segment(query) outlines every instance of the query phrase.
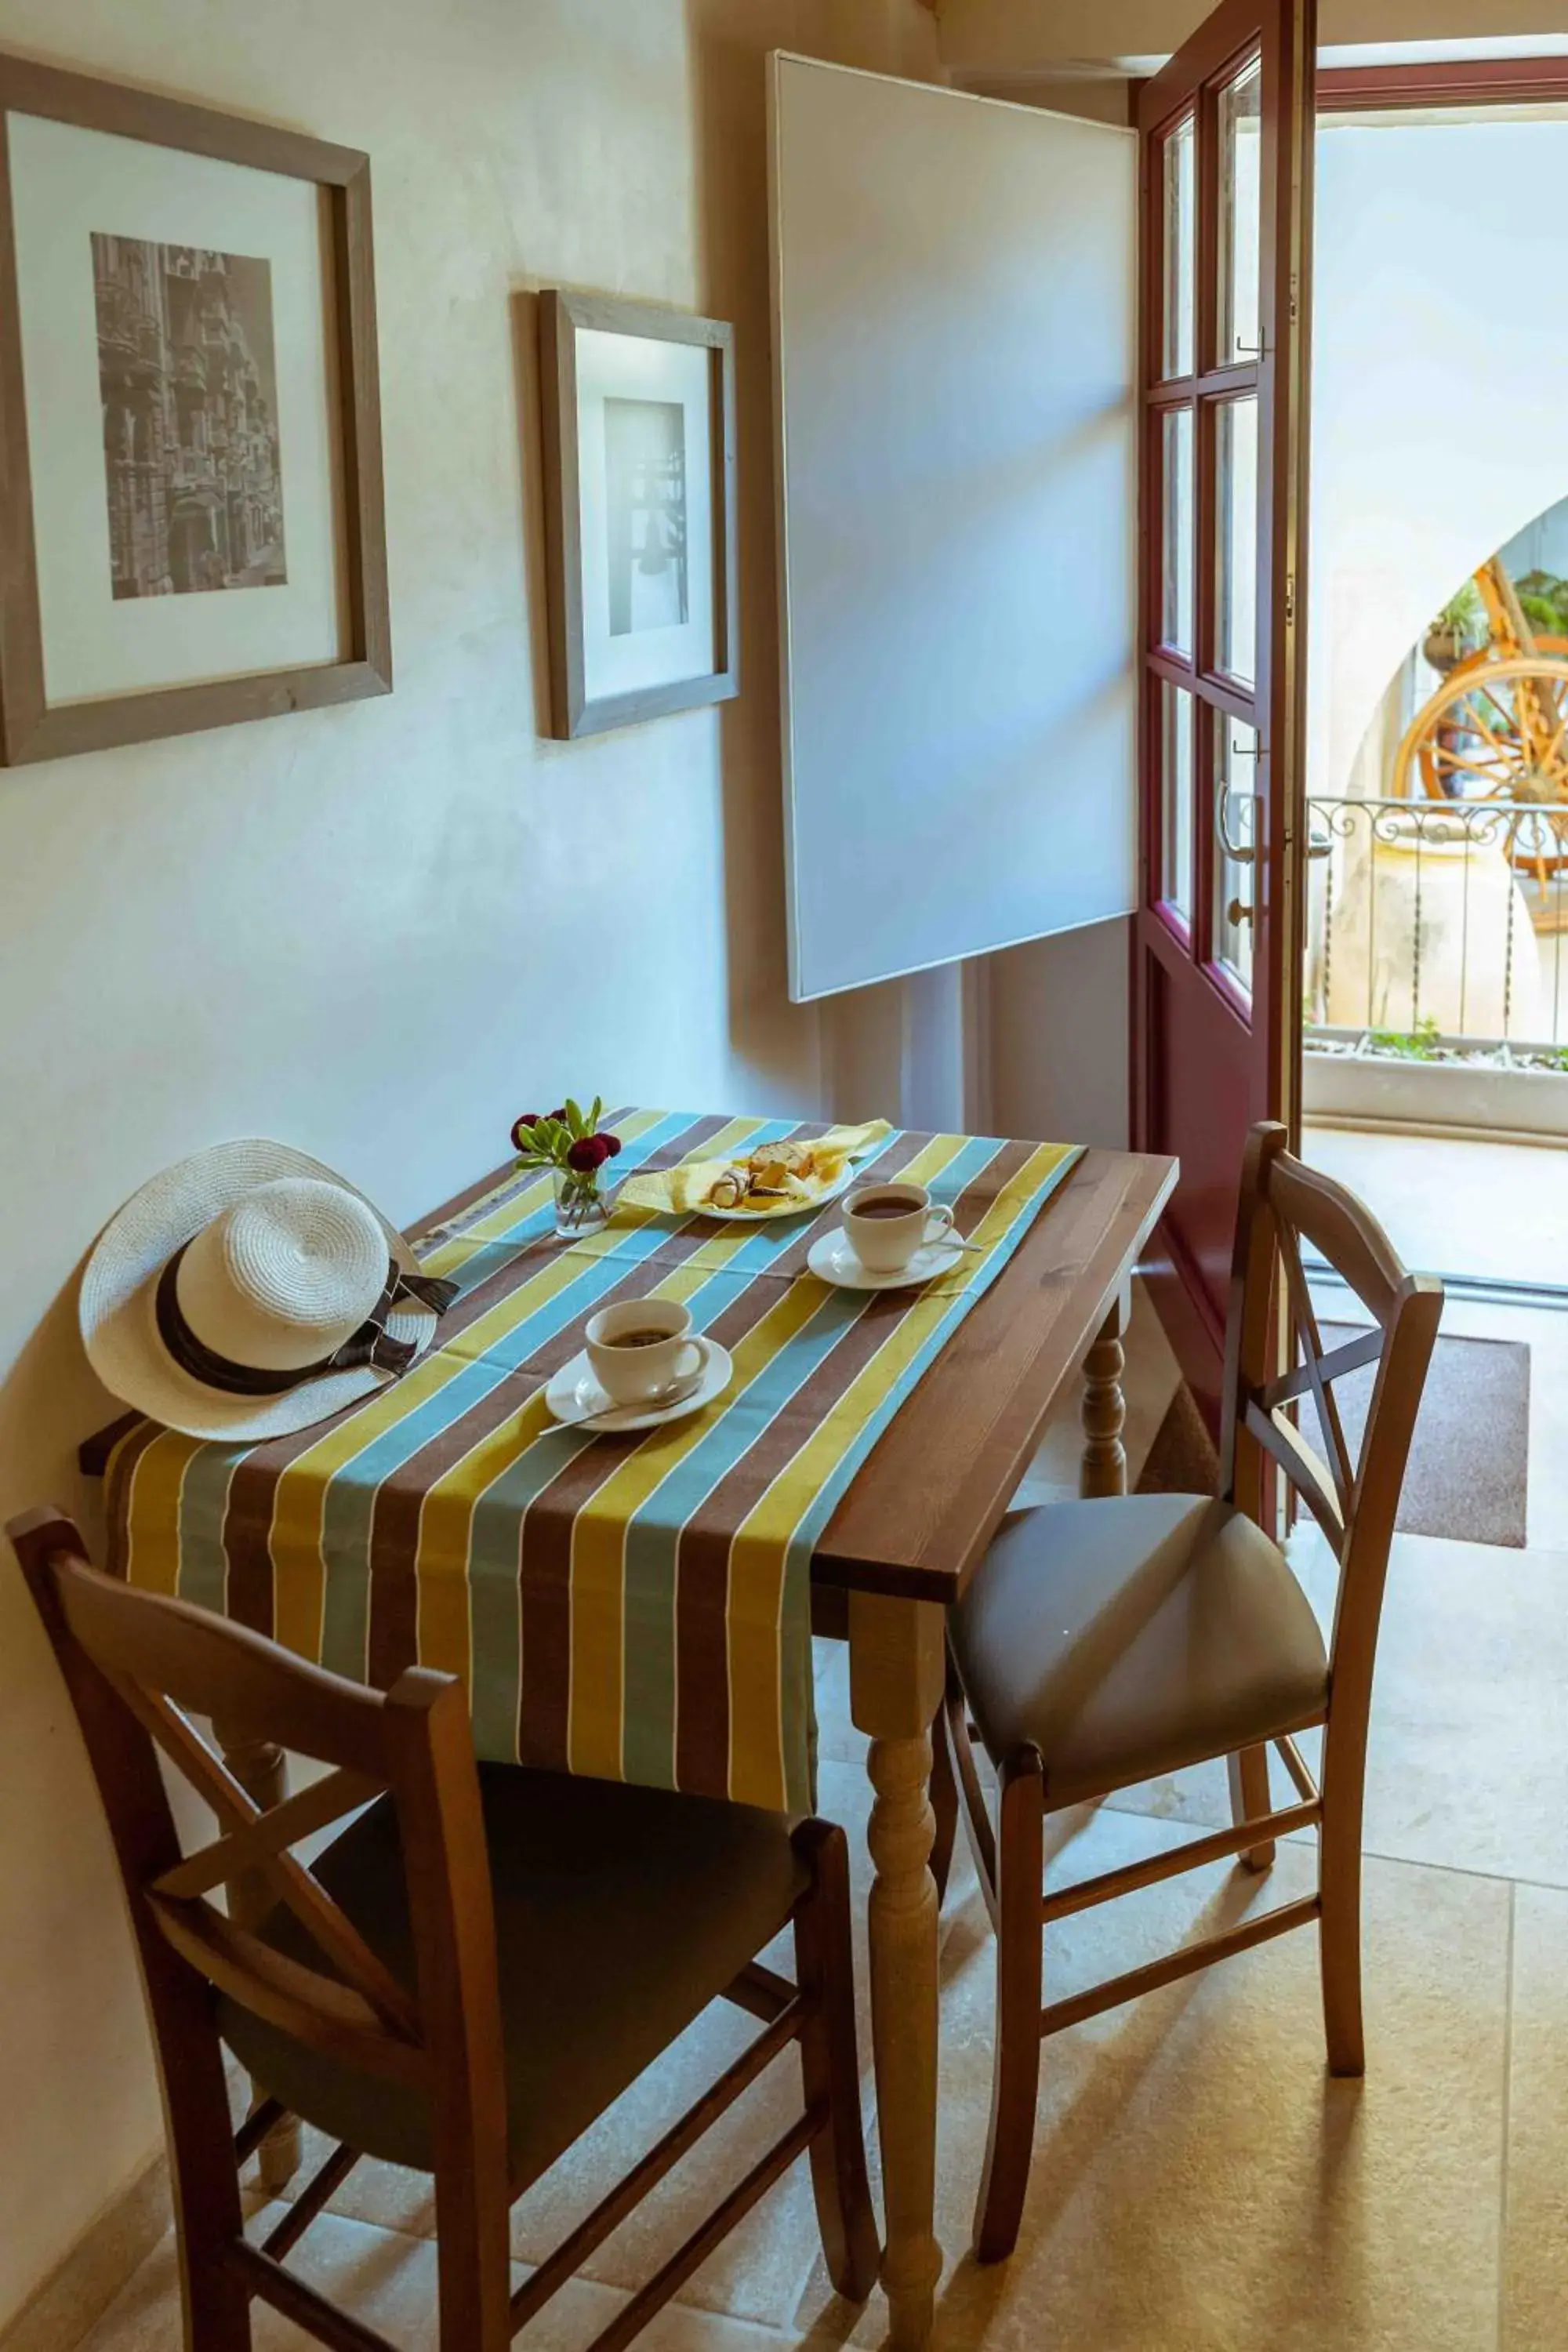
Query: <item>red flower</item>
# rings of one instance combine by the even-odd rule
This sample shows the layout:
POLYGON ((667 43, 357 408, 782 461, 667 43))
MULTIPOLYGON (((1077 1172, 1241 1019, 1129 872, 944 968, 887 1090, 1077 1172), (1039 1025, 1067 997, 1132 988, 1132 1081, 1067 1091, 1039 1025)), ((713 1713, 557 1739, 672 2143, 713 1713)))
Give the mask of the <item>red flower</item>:
POLYGON ((597 1139, 605 1145, 607 1156, 612 1158, 620 1154, 623 1147, 619 1138, 612 1134, 601 1132, 597 1139))
POLYGON ((605 1139, 599 1135, 577 1139, 573 1142, 567 1153, 567 1165, 574 1171, 583 1173, 595 1172, 611 1155, 605 1139))
POLYGON ((551 1112, 549 1116, 552 1120, 559 1124, 566 1123, 567 1114, 564 1107, 560 1107, 551 1112))
POLYGON ((520 1116, 511 1128, 510 1137, 514 1149, 521 1150, 526 1149, 531 1137, 531 1131, 536 1127, 540 1115, 535 1113, 527 1113, 520 1116))

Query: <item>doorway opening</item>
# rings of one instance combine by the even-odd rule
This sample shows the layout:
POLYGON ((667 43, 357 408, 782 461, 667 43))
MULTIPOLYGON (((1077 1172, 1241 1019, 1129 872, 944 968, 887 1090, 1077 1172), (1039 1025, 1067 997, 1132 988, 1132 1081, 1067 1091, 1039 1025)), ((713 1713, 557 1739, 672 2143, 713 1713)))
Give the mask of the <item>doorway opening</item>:
POLYGON ((1554 237, 1545 193, 1568 167, 1568 86, 1555 59, 1540 68, 1557 93, 1479 102, 1471 89, 1445 102, 1442 68, 1414 68, 1396 103, 1357 74, 1322 76, 1317 149, 1310 655, 1301 1100, 1304 1154, 1370 1201, 1406 1260, 1441 1274, 1489 1332, 1518 1312, 1548 1313, 1568 1344, 1568 333, 1526 289, 1548 287, 1554 237))

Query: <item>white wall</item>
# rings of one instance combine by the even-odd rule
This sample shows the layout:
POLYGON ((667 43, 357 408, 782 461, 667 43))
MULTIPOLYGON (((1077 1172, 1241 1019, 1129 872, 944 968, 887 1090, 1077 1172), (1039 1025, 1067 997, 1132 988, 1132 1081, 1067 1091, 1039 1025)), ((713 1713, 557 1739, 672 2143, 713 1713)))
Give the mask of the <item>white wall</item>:
POLYGON ((1309 638, 1309 790, 1344 793, 1363 738, 1393 677, 1436 613, 1478 564, 1568 491, 1568 323, 1555 305, 1526 299, 1526 289, 1551 282, 1562 247, 1549 207, 1524 201, 1525 192, 1560 186, 1568 175, 1568 114, 1552 120, 1325 125, 1318 147, 1309 638), (1516 322, 1499 332, 1497 302, 1525 300, 1516 322), (1461 313, 1483 286, 1494 289, 1479 312, 1461 313))
MULTIPOLYGON (((785 45, 900 71, 934 71, 934 26, 914 0, 0 0, 0 39, 12 48, 262 117, 370 151, 373 160, 396 691, 390 698, 0 775, 0 1516, 46 1496, 85 1507, 73 1445, 113 1409, 85 1371, 71 1325, 74 1269, 101 1221, 145 1174, 212 1139, 254 1131, 284 1136, 352 1173, 403 1221, 502 1157, 512 1115, 568 1087, 658 1102, 811 1110, 820 1096, 817 1016, 785 1002, 779 814, 763 90, 764 50, 785 45), (543 623, 531 287, 554 280, 709 310, 736 320, 740 375, 744 686, 740 702, 568 746, 542 740, 543 623)), ((62 1695, 12 1570, 0 1571, 0 2326, 153 2149, 158 2128, 140 2007, 109 1863, 62 1695)))

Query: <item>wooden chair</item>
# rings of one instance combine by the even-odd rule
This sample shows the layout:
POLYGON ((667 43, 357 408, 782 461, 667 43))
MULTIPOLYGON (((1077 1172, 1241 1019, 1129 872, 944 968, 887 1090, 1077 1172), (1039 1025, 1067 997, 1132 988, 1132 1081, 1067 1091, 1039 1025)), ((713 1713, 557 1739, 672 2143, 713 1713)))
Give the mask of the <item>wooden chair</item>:
POLYGON ((1441 1284, 1404 1271, 1382 1230, 1348 1192, 1289 1155, 1282 1127, 1264 1124, 1247 1140, 1233 1264, 1217 1498, 1153 1494, 1030 1510, 1005 1524, 949 1621, 949 1691, 937 1734, 935 1871, 944 1883, 961 1801, 997 1940, 998 2002, 992 2117, 974 2230, 979 2259, 1001 2259, 1016 2241, 1032 2152, 1041 2038, 1287 1930, 1318 1922, 1329 2068, 1338 2075, 1364 2071, 1359 1960, 1363 1787, 1374 1653, 1390 1546, 1411 1437, 1442 1307, 1441 1284), (1041 2005, 1043 1930, 1050 1921, 1234 1853, 1264 1871, 1280 1836, 1311 1826, 1319 1832, 1319 1889, 1075 1996, 1041 2005), (1057 1892, 1042 1894, 1043 1815, 1221 1755, 1229 1759, 1233 1827, 1057 1892), (1272 1463, 1318 1520, 1339 1561, 1338 1603, 1329 1648, 1284 1556, 1259 1525, 1272 1463), (1326 1354, 1302 1270, 1300 1237, 1311 1242, 1374 1317, 1373 1328, 1326 1354), (1377 1367, 1359 1463, 1352 1467, 1331 1383, 1368 1364, 1377 1367), (994 1835, 970 1739, 976 1732, 1000 1775, 999 1835, 994 1835), (1324 1726, 1321 1791, 1290 1735, 1324 1726), (1297 1801, 1272 1809, 1268 1744, 1278 1748, 1297 1801), (1309 1398, 1317 1407, 1328 1461, 1304 1437, 1293 1415, 1309 1398), (1299 1368, 1272 1377, 1281 1303, 1299 1368))
POLYGON ((476 1763, 463 1691, 451 1677, 413 1669, 384 1695, 341 1679, 208 1612, 127 1588, 90 1569, 69 1521, 37 1511, 7 1529, 65 1676, 110 1828, 135 1935, 160 2068, 177 2220, 187 2352, 248 2352, 255 2297, 338 2352, 392 2352, 384 2338, 314 2292, 282 2260, 363 2152, 433 2173, 438 2232, 440 2341, 448 2352, 499 2352, 778 2053, 799 2043, 804 2112, 595 2340, 595 2352, 624 2347, 796 2157, 808 2149, 828 2271, 841 2294, 865 2298, 879 2259, 861 2136, 844 1832, 818 1821, 798 1826, 738 1805, 476 1763), (514 2294, 509 2266, 509 2206, 717 1995, 763 2021, 762 2033, 514 2294), (260 2244, 245 2238, 237 2169, 284 2111, 316 2124, 338 2145, 260 2244), (327 1776, 262 1813, 191 1721, 195 1714, 329 1764, 327 1776), (159 1750, 217 1816, 216 1842, 184 1853, 158 1766, 159 1750), (222 1883, 259 1871, 278 1899, 254 1932, 234 1923, 211 1899, 222 1883), (233 2133, 222 2042, 270 2095, 233 2133), (755 1954, 793 1920, 799 1986, 756 1962, 755 1954), (308 1869, 289 1849, 352 1812, 355 1816, 308 1869))

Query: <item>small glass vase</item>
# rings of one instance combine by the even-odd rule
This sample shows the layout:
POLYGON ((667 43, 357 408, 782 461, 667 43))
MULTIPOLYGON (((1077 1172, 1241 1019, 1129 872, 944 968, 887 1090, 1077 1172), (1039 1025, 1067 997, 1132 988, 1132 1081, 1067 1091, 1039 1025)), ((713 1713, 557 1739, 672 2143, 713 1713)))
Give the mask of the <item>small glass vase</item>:
POLYGON ((557 1168, 552 1171, 555 1209, 555 1232, 560 1238, 573 1240, 603 1231, 607 1226, 609 1211, 598 1171, 584 1171, 557 1168))

